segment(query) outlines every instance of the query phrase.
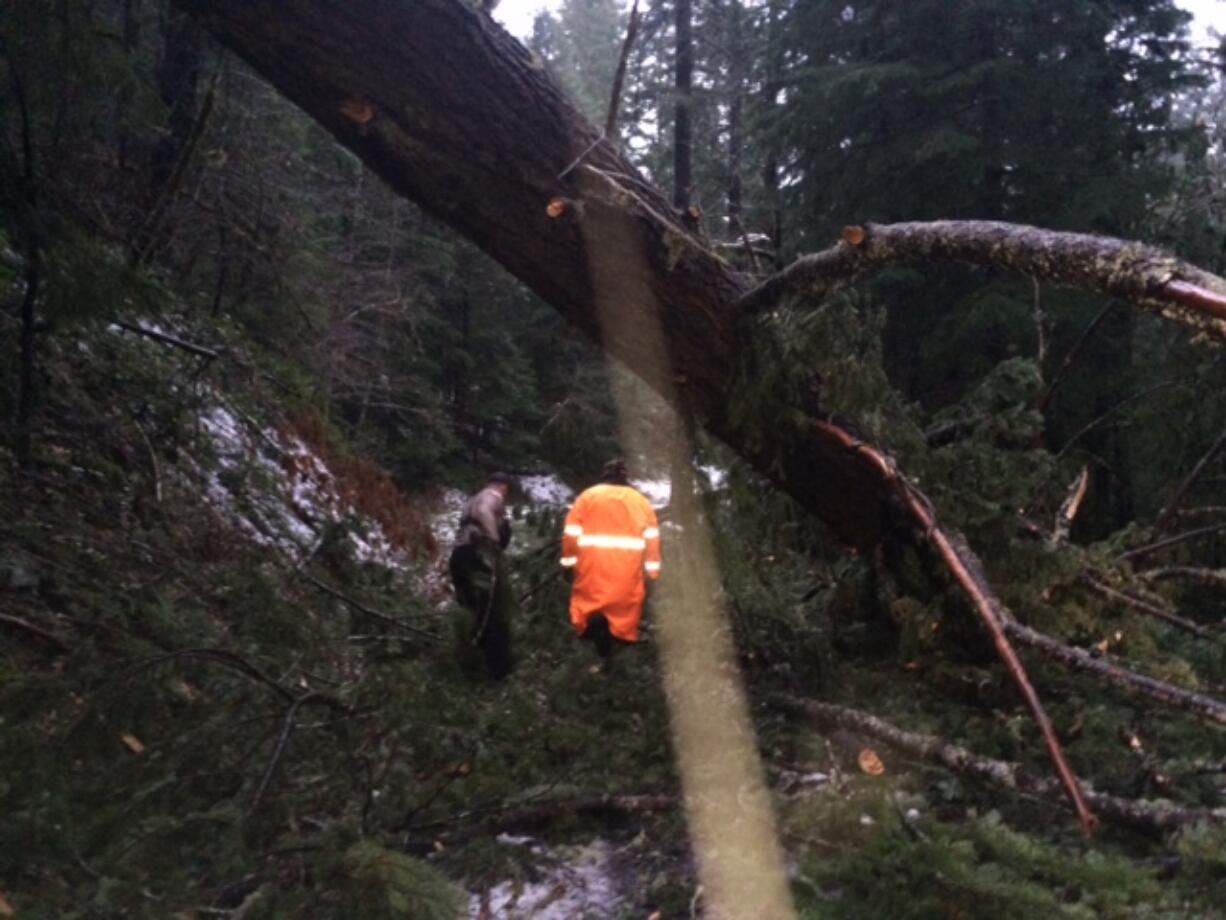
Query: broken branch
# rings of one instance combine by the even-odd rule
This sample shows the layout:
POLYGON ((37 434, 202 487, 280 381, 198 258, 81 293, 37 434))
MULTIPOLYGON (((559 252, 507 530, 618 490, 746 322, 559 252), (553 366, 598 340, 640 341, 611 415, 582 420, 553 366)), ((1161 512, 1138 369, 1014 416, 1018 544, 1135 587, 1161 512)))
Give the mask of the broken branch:
POLYGON ((1067 542, 1069 533, 1086 495, 1089 478, 1088 467, 1083 467, 1059 510, 1050 542, 1051 546, 1057 547, 1067 542))
POLYGON ((428 631, 404 622, 397 618, 376 611, 347 596, 311 575, 304 572, 303 577, 316 588, 352 607, 361 613, 374 619, 392 626, 424 637, 436 642, 441 641, 441 637, 428 631))
POLYGON ((1155 523, 1155 528, 1160 531, 1165 530, 1171 519, 1176 508, 1205 470, 1221 453, 1226 447, 1226 429, 1218 438, 1185 478, 1160 513, 1155 523))
MULTIPOLYGON (((1019 793, 1058 800, 1060 791, 1057 781, 1029 774, 1022 764, 984 757, 937 737, 906 731, 871 715, 846 707, 776 694, 769 698, 773 706, 791 714, 806 716, 825 726, 835 726, 874 738, 896 749, 940 765, 954 772, 987 784, 1003 787, 1019 793)), ((1202 809, 1161 802, 1134 800, 1097 792, 1087 786, 1086 797, 1097 813, 1108 819, 1152 833, 1166 833, 1197 822, 1226 823, 1226 808, 1202 809)))
POLYGON ((1163 621, 1190 634, 1209 641, 1217 641, 1216 637, 1205 628, 1143 599, 1105 584, 1095 574, 1087 572, 1082 574, 1079 580, 1094 591, 1102 596, 1115 601, 1147 615, 1163 621))
POLYGON ((870 271, 890 264, 956 262, 1009 271, 1066 286, 1078 287, 1128 299, 1143 308, 1226 341, 1226 281, 1153 247, 1110 237, 1051 231, 1036 227, 991 221, 937 221, 888 224, 869 224, 844 230, 844 240, 829 249, 802 258, 743 295, 738 306, 742 312, 753 314, 772 310, 792 296, 823 297, 870 271))
POLYGON ((1012 619, 1004 624, 1004 629, 1011 639, 1071 669, 1090 673, 1118 687, 1139 693, 1163 704, 1186 711, 1211 721, 1226 725, 1226 702, 1114 665, 1101 656, 1085 649, 1069 645, 1012 619))
POLYGON ((188 352, 199 356, 217 360, 221 355, 218 351, 194 344, 165 333, 122 320, 115 320, 115 325, 124 330, 188 352))
POLYGON ((829 423, 818 422, 819 429, 842 442, 847 449, 860 452, 878 468, 884 481, 892 488, 920 534, 935 547, 950 574, 967 595, 991 637, 998 654, 1026 703, 1044 739, 1050 757, 1084 831, 1089 835, 1097 825, 1097 820, 1086 805, 1076 777, 1068 764, 1050 721, 1021 663, 1009 642, 1003 625, 1015 618, 994 595, 978 560, 968 546, 940 527, 930 501, 903 476, 886 456, 860 442, 842 429, 829 423))

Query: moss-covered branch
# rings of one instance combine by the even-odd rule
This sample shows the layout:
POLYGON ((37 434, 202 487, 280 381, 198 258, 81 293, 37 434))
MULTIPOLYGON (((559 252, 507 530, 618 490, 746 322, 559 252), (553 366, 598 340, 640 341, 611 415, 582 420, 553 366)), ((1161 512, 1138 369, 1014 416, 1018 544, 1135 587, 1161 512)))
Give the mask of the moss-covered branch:
POLYGON ((773 310, 787 298, 799 295, 822 297, 870 271, 894 264, 958 262, 1007 271, 1066 286, 1094 290, 1134 302, 1144 308, 1226 341, 1226 280, 1199 269, 1155 247, 1109 237, 1046 230, 1038 227, 990 221, 935 221, 847 227, 842 241, 829 249, 803 257, 748 292, 740 301, 742 311, 752 314, 773 310))

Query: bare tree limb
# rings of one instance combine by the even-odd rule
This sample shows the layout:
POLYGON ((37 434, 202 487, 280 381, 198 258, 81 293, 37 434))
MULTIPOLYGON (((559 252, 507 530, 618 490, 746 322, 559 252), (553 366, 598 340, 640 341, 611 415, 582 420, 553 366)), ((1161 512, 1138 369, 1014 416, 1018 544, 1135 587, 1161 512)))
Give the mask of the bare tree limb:
POLYGON ((939 526, 932 504, 897 469, 891 460, 874 449, 862 444, 838 427, 820 422, 833 437, 842 439, 848 449, 862 452, 878 466, 885 480, 893 484, 897 496, 921 535, 935 547, 951 576, 967 595, 992 639, 998 654, 1027 705, 1047 747, 1049 755, 1085 833, 1090 834, 1099 823, 1085 803, 1078 781, 1067 761, 1051 723, 1024 669, 1005 633, 1005 624, 1015 619, 993 592, 982 570, 982 565, 967 545, 955 535, 946 532, 939 526))
POLYGON ((1165 530, 1169 524, 1176 508, 1205 470, 1226 448, 1226 430, 1223 430, 1215 442, 1187 475, 1160 513, 1155 523, 1155 528, 1160 531, 1165 530))
POLYGON ((1118 559, 1134 561, 1156 552, 1187 542, 1226 531, 1226 522, 1219 522, 1179 534, 1148 544, 1128 550, 1120 554, 1118 559))
POLYGON ((0 614, 0 622, 20 629, 40 639, 61 652, 67 652, 69 647, 63 639, 23 618, 6 614, 0 614))
MULTIPOLYGON (((138 663, 136 672, 169 661, 184 658, 188 658, 212 662, 242 673, 272 690, 285 701, 292 704, 301 699, 298 695, 240 656, 222 649, 206 648, 191 648, 179 650, 145 659, 138 663)), ((350 713, 353 709, 334 696, 317 692, 310 692, 311 700, 345 713, 350 713)))
POLYGON ((622 91, 629 56, 636 38, 640 20, 638 5, 638 0, 634 0, 630 11, 626 34, 620 52, 613 82, 604 131, 605 137, 612 143, 616 143, 616 131, 622 91))
POLYGON ((376 611, 347 596, 306 572, 301 575, 310 583, 321 591, 352 607, 365 615, 399 629, 407 631, 424 637, 436 642, 442 641, 440 636, 407 623, 397 618, 376 611))
POLYGON ((1102 581, 1100 576, 1086 571, 1078 580, 1100 595, 1167 623, 1198 638, 1210 641, 1218 641, 1217 637, 1200 625, 1177 615, 1141 598, 1115 588, 1102 581))
POLYGON ((1201 568, 1177 566, 1169 566, 1145 571, 1140 574, 1142 578, 1155 581, 1176 579, 1192 581, 1207 587, 1226 588, 1226 570, 1217 570, 1201 568))
POLYGON ((1046 410, 1054 396, 1057 389, 1089 340, 1100 326, 1117 306, 1112 302, 1103 307, 1086 327, 1064 358, 1040 399, 1037 408, 1041 413, 1046 410))
MULTIPOLYGON (((1061 790, 1057 781, 1032 774, 1022 764, 983 757, 938 737, 906 731, 871 715, 847 707, 775 694, 770 697, 770 704, 793 715, 803 715, 826 727, 840 727, 880 741, 895 749, 943 766, 956 773, 989 785, 1006 788, 1018 793, 1059 801, 1061 790)), ((1085 796, 1096 813, 1113 822, 1128 825, 1151 833, 1164 834, 1197 822, 1226 823, 1226 808, 1205 809, 1188 807, 1166 802, 1128 799, 1096 791, 1088 787, 1085 796)))
POLYGON ((166 333, 122 320, 115 320, 115 325, 124 330, 188 352, 195 355, 211 359, 216 359, 220 357, 220 352, 189 342, 166 333))
POLYGON ((1048 352, 1048 342, 1046 325, 1042 306, 1041 291, 1041 286, 1037 278, 1032 278, 1034 294, 1033 302, 1037 341, 1036 363, 1041 375, 1046 364, 1048 352))
POLYGON ((1115 665, 1099 654, 1067 644, 1012 619, 1004 625, 1010 639, 1073 670, 1084 671, 1118 687, 1139 693, 1163 704, 1189 712, 1211 721, 1226 725, 1226 703, 1213 697, 1164 682, 1115 665))
POLYGON ((830 249, 801 258, 744 295, 739 304, 744 312, 754 314, 775 309, 787 298, 800 295, 821 298, 870 270, 897 263, 960 262, 1028 275, 1032 278, 1118 296, 1226 342, 1226 281, 1150 246, 1108 237, 1050 231, 1035 227, 991 221, 937 221, 849 227, 843 231, 843 240, 830 249))
POLYGON ((314 692, 308 692, 294 700, 290 706, 283 721, 274 750, 246 814, 248 818, 255 812, 269 785, 277 765, 282 755, 295 726, 295 716, 299 708, 317 697, 314 692))

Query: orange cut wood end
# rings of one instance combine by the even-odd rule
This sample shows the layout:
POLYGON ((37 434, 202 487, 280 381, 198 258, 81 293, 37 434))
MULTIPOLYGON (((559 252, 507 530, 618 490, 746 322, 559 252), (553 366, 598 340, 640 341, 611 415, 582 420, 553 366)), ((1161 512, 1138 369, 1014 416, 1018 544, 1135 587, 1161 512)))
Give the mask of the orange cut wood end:
POLYGON ((867 233, 864 227, 857 225, 850 225, 843 228, 841 233, 842 239, 851 245, 856 246, 862 245, 865 241, 867 237, 867 233))
POLYGON ((884 774, 885 767, 878 754, 872 748, 865 748, 859 753, 858 760, 858 765, 863 772, 870 775, 878 776, 884 774))
POLYGON ((344 101, 340 106, 341 113, 354 123, 361 125, 369 124, 375 118, 375 109, 370 103, 357 99, 352 99, 344 101))
POLYGON ((550 218, 556 219, 562 216, 567 211, 567 204, 564 198, 557 197, 550 200, 545 211, 550 218))

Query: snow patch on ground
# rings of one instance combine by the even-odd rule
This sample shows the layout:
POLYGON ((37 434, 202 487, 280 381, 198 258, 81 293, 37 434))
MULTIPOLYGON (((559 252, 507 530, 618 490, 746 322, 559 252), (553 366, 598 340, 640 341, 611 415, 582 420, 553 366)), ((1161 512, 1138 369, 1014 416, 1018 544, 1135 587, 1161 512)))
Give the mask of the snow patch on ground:
POLYGON ((598 838, 582 846, 553 848, 533 843, 531 839, 501 835, 498 840, 506 845, 526 845, 546 868, 539 881, 528 883, 517 881, 505 881, 484 892, 471 895, 468 916, 474 920, 485 917, 495 920, 571 920, 582 917, 615 917, 622 902, 616 860, 617 851, 608 841, 598 838))
POLYGON ((344 522, 350 525, 347 537, 357 560, 401 571, 409 569, 409 559, 390 542, 379 523, 357 512, 341 495, 338 482, 325 463, 301 439, 255 423, 219 403, 201 414, 198 421, 218 460, 218 469, 207 472, 205 493, 210 503, 258 544, 275 546, 296 561, 316 551, 328 526, 344 522))
POLYGON ((644 494, 655 509, 668 506, 671 494, 671 482, 668 478, 645 480, 647 479, 632 480, 630 484, 644 494))
POLYGON ((574 492, 555 475, 528 475, 520 477, 518 481, 521 491, 531 504, 539 506, 558 507, 569 505, 574 497, 574 492))

